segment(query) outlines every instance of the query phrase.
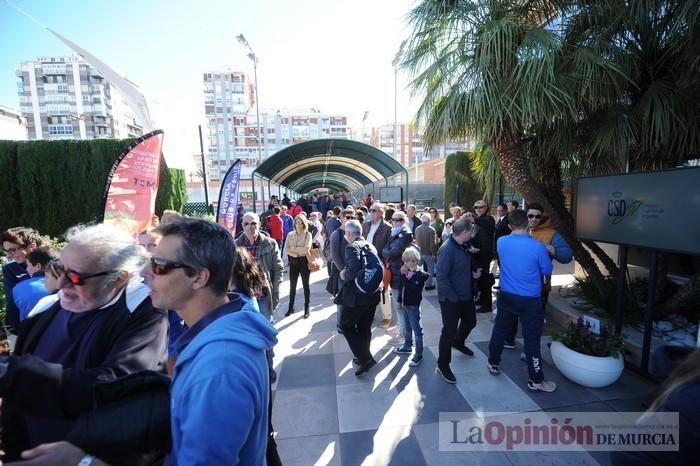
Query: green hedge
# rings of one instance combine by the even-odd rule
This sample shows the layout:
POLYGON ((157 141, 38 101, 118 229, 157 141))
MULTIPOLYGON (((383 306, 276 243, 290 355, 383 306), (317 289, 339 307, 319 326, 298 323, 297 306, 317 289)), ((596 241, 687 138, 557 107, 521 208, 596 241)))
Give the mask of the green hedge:
MULTIPOLYGON (((0 230, 19 225, 32 226, 45 235, 59 236, 75 224, 95 221, 102 216, 104 189, 109 172, 120 152, 133 140, 100 139, 96 140, 26 141, 0 141, 0 196, 3 212, 0 216, 0 230)), ((166 209, 180 210, 186 199, 185 176, 182 170, 168 169, 163 158, 156 207, 157 215, 166 209)))
POLYGON ((472 173, 470 163, 469 153, 461 151, 449 155, 446 159, 445 166, 445 209, 447 209, 449 204, 454 201, 456 186, 458 182, 460 188, 458 202, 459 205, 469 210, 475 201, 481 198, 483 194, 483 190, 474 179, 472 173))

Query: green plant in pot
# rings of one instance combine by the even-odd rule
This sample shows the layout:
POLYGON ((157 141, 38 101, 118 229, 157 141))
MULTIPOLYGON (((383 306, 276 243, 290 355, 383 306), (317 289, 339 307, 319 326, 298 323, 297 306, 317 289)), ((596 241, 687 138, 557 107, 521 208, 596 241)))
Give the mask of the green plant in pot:
POLYGON ((624 369, 624 360, 622 356, 624 342, 621 336, 612 334, 607 327, 601 328, 600 334, 593 333, 581 316, 575 323, 571 322, 564 331, 552 333, 552 340, 551 353, 555 365, 563 375, 574 382, 584 386, 595 388, 606 386, 615 382, 620 376, 624 369))

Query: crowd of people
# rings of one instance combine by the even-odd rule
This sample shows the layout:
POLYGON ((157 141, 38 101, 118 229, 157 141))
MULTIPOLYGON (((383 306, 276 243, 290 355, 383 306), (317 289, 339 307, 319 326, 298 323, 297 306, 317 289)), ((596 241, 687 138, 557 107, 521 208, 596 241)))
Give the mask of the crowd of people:
MULTIPOLYGON (((66 234, 63 248, 51 244, 33 228, 15 227, 1 233, 2 247, 9 259, 2 268, 7 304, 7 329, 17 336, 13 354, 0 357, 1 436, 6 461, 32 460, 32 464, 210 464, 281 465, 273 434, 271 385, 277 380, 273 362, 281 284, 287 275, 290 287, 286 319, 294 313, 299 276, 304 294, 303 319, 311 314, 310 275, 326 259, 328 276, 326 288, 336 306, 337 329, 348 342, 358 378, 368 374, 377 363, 370 349, 373 322, 390 335, 396 355, 410 355, 409 367, 424 363, 421 304, 425 294, 435 290, 442 318, 436 371, 446 383, 457 383, 450 366, 454 352, 473 357, 467 338, 477 323, 476 313, 494 312, 494 289, 496 313, 485 372, 498 376, 503 349, 514 349, 520 322, 529 390, 549 393, 557 386, 544 378, 540 346, 554 261, 570 263, 573 251, 547 218, 543 206, 533 203, 520 210, 517 202, 497 205, 495 219, 484 199, 475 201, 472 212, 451 204, 445 219, 432 206, 419 213, 415 205, 386 204, 341 193, 273 199, 263 215, 240 211, 236 235, 213 223, 166 211, 157 227, 142 232, 136 242, 121 229, 104 224, 75 227, 66 234)), ((654 408, 677 401, 671 389, 654 408)))

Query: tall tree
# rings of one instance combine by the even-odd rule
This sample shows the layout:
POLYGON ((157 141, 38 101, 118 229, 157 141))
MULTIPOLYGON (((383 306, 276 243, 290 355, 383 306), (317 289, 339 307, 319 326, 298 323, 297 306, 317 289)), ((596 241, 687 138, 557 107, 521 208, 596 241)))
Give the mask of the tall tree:
MULTIPOLYGON (((423 96, 417 118, 425 122, 425 144, 430 146, 451 138, 472 137, 489 145, 507 182, 528 200, 542 203, 549 213, 555 226, 571 245, 578 261, 596 283, 602 284, 604 278, 588 251, 575 238, 573 217, 565 207, 562 194, 552 197, 550 189, 538 181, 532 172, 526 146, 531 128, 538 125, 546 127, 559 121, 577 119, 579 89, 573 89, 585 77, 560 72, 561 56, 565 48, 562 43, 561 22, 554 21, 567 6, 565 2, 541 0, 524 1, 508 0, 424 0, 408 15, 413 30, 404 64, 415 76, 412 84, 415 92, 423 96)), ((619 72, 613 63, 601 61, 596 57, 580 56, 580 60, 586 65, 581 72, 596 72, 601 79, 591 84, 585 94, 592 97, 608 84, 605 78, 619 72)))
POLYGON ((470 136, 489 145, 505 179, 529 201, 541 202, 574 250, 578 262, 598 285, 604 279, 588 251, 592 251, 612 274, 617 265, 593 242, 579 243, 575 238, 573 217, 565 205, 562 193, 563 177, 620 171, 625 164, 637 170, 673 166, 698 155, 700 132, 698 73, 700 64, 697 1, 685 0, 485 0, 424 0, 408 16, 413 29, 404 66, 414 73, 413 90, 423 98, 417 117, 426 123, 425 143, 429 146, 451 138, 470 136))

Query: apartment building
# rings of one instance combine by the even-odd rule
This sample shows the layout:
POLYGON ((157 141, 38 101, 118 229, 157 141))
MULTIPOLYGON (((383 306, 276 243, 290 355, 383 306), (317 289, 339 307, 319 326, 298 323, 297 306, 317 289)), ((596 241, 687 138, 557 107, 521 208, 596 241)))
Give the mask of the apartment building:
POLYGON ((93 67, 81 58, 74 56, 68 57, 41 57, 34 60, 22 62, 17 68, 19 102, 21 115, 26 119, 28 139, 80 139, 136 137, 143 135, 143 124, 136 119, 134 112, 130 110, 117 90, 93 67))
POLYGON ((299 109, 261 109, 259 124, 255 106, 255 90, 252 79, 247 73, 230 69, 203 72, 204 102, 207 124, 208 170, 208 175, 213 180, 221 180, 232 163, 239 158, 242 162, 242 178, 248 178, 259 162, 290 145, 307 140, 321 138, 350 138, 351 132, 345 115, 325 113, 313 108, 299 109))
POLYGON ((413 167, 426 161, 444 158, 448 155, 457 151, 473 149, 473 143, 467 140, 453 141, 433 147, 427 152, 422 142, 422 127, 404 123, 393 124, 389 123, 376 127, 363 128, 355 132, 355 138, 380 149, 390 155, 406 167, 413 167), (393 134, 397 134, 396 141, 393 134))

